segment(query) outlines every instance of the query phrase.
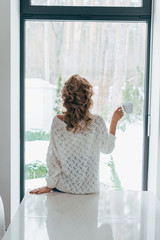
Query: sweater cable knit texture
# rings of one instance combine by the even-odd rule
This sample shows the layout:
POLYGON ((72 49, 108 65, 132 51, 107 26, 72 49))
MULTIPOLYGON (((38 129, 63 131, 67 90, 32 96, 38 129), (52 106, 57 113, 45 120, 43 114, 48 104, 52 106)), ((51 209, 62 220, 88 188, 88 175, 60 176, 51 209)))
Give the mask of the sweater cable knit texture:
MULTIPOLYGON (((52 121, 50 139, 46 159, 48 169, 48 173, 46 177, 47 187, 51 188, 55 187, 61 191, 66 192, 78 194, 92 193, 99 192, 99 164, 100 152, 108 154, 114 150, 115 146, 115 142, 116 136, 108 132, 104 119, 98 114, 92 114, 93 119, 91 123, 88 127, 91 130, 83 129, 80 132, 74 133, 66 130, 66 123, 55 116, 52 121)), ((85 124, 82 119, 79 124, 85 124)))

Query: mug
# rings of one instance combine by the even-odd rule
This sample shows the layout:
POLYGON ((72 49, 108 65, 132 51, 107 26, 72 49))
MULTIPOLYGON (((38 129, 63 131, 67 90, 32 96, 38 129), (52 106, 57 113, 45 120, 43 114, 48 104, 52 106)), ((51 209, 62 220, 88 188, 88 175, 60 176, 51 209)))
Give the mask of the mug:
POLYGON ((133 103, 129 102, 127 103, 122 104, 123 110, 128 114, 132 113, 133 109, 133 103))

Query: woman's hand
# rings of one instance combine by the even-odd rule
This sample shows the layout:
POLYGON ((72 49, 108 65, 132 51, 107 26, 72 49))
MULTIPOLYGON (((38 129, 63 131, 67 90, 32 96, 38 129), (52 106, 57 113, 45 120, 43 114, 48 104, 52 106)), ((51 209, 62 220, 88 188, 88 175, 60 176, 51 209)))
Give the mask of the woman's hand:
POLYGON ((123 107, 118 107, 115 112, 114 112, 112 117, 112 121, 116 123, 122 118, 124 114, 122 108, 123 107))
POLYGON ((114 135, 115 135, 116 131, 116 129, 118 121, 122 118, 124 114, 122 110, 122 107, 118 107, 114 113, 113 114, 110 126, 110 128, 109 132, 114 135))
POLYGON ((35 194, 39 194, 46 193, 50 192, 53 188, 49 188, 46 186, 42 187, 29 191, 31 192, 28 193, 35 194))

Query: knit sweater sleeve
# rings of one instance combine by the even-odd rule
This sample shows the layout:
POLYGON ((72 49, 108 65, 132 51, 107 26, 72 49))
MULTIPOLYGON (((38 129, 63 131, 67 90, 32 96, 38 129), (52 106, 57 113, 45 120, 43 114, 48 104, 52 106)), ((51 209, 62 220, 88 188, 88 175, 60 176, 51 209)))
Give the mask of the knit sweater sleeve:
POLYGON ((103 153, 107 154, 111 153, 114 149, 115 148, 115 144, 116 136, 108 132, 108 127, 107 129, 106 124, 104 120, 100 115, 99 117, 100 122, 99 120, 100 132, 100 151, 103 153))
POLYGON ((47 187, 52 188, 56 187, 57 183, 58 182, 61 171, 61 167, 60 163, 58 159, 56 145, 55 147, 54 132, 53 130, 54 126, 54 120, 52 123, 50 136, 50 140, 47 153, 46 160, 48 171, 48 173, 45 178, 47 183, 47 187))

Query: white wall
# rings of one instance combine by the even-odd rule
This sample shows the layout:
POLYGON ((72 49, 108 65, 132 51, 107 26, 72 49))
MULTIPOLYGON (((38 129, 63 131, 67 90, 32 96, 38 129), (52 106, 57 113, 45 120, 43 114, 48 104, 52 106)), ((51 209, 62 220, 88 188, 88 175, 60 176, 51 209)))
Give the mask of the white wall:
POLYGON ((153 16, 152 35, 153 39, 152 44, 152 67, 151 78, 152 82, 151 97, 151 133, 150 140, 149 161, 149 180, 148 184, 149 190, 155 193, 160 200, 160 13, 159 15, 160 9, 160 1, 158 0, 153 0, 153 16))
POLYGON ((0 187, 0 193, 2 197, 4 203, 5 212, 7 221, 5 222, 9 223, 10 215, 10 2, 7 0, 2 0, 0 8, 0 27, 1 31, 0 36, 0 88, 0 127, 1 125, 0 132, 0 187))
POLYGON ((10 184, 11 188, 11 200, 10 204, 11 208, 11 220, 12 220, 19 205, 20 199, 20 143, 20 88, 19 90, 20 84, 20 48, 20 17, 19 8, 20 8, 19 4, 20 0, 10 0, 10 28, 11 26, 10 33, 10 47, 11 45, 10 54, 10 85, 11 89, 10 91, 11 97, 10 106, 10 110, 11 118, 10 116, 11 136, 11 149, 10 147, 11 152, 10 159, 11 163, 11 167, 10 171, 11 175, 11 180, 10 184))
POLYGON ((13 216, 14 215, 19 203, 19 0, 1 0, 0 3, 0 194, 4 203, 4 206, 6 218, 6 228, 8 225, 13 216), (11 205, 12 207, 12 213, 11 210, 11 205))

